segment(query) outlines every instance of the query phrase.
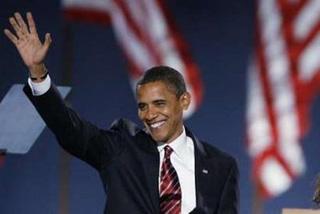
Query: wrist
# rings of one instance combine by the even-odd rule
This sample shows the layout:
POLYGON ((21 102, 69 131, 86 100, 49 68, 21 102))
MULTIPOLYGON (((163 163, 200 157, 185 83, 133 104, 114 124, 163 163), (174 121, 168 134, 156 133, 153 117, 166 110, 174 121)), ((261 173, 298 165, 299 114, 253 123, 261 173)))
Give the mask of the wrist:
POLYGON ((46 79, 48 75, 48 71, 46 71, 46 73, 44 75, 40 76, 34 77, 30 75, 29 78, 34 82, 41 82, 46 79))
POLYGON ((37 64, 30 66, 28 66, 30 76, 41 76, 45 74, 47 70, 44 64, 45 63, 39 63, 41 64, 37 64))
POLYGON ((40 82, 42 81, 47 77, 48 73, 48 72, 44 64, 42 62, 42 64, 31 66, 29 68, 29 75, 30 79, 34 82, 40 82))

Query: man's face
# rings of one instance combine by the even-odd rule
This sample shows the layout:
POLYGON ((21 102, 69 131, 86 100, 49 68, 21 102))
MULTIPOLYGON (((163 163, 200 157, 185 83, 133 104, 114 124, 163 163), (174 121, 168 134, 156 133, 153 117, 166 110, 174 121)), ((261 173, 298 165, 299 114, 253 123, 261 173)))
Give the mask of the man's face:
POLYGON ((183 122, 183 110, 186 110, 188 108, 190 101, 190 95, 187 93, 185 93, 178 98, 173 91, 174 90, 168 88, 164 82, 160 81, 155 81, 157 82, 152 82, 141 85, 138 86, 137 91, 138 113, 139 117, 154 140, 158 142, 169 143, 179 136, 182 132, 183 122))

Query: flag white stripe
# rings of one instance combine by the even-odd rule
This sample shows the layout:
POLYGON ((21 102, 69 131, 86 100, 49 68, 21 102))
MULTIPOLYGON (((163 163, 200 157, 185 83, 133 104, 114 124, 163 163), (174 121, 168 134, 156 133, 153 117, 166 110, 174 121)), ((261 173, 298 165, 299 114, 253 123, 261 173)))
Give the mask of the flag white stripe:
POLYGON ((102 0, 89 0, 91 1, 85 0, 63 0, 61 3, 64 8, 75 8, 73 7, 88 9, 93 9, 96 11, 101 11, 108 12, 108 2, 110 1, 102 0))
MULTIPOLYGON (((183 52, 189 54, 185 48, 181 47, 176 44, 176 39, 182 40, 175 31, 172 35, 170 24, 166 18, 165 14, 158 0, 124 0, 120 1, 112 0, 63 0, 62 2, 64 9, 69 10, 83 8, 85 14, 86 8, 90 11, 105 12, 110 15, 113 28, 117 38, 132 66, 131 81, 132 87, 135 88, 135 84, 141 76, 143 72, 153 66, 161 64, 170 66, 180 71, 185 78, 187 88, 191 94, 192 98, 191 104, 187 112, 184 112, 186 117, 191 115, 199 104, 195 101, 201 101, 202 95, 202 90, 201 83, 197 77, 194 81, 189 80, 189 73, 198 74, 196 67, 187 67, 188 63, 194 64, 187 56, 186 60, 179 52, 183 52), (195 94, 194 87, 201 90, 195 94)), ((74 18, 81 19, 80 14, 76 14, 74 18)))
POLYGON ((310 32, 315 26, 318 22, 320 18, 320 1, 318 0, 308 0, 302 10, 298 15, 295 20, 294 26, 294 33, 296 38, 300 40, 301 40, 305 39, 310 32))
POLYGON ((145 44, 141 42, 130 28, 130 26, 126 23, 125 18, 121 9, 117 7, 117 5, 116 4, 111 2, 110 5, 110 11, 112 19, 114 29, 117 36, 117 37, 123 45, 123 47, 130 58, 134 60, 141 70, 145 70, 151 67, 155 62, 145 44))
POLYGON ((142 29, 145 28, 148 22, 148 15, 146 10, 144 10, 141 0, 126 0, 126 4, 128 5, 129 10, 131 13, 132 18, 133 18, 135 23, 142 29))
POLYGON ((186 71, 186 67, 181 57, 178 52, 178 50, 174 43, 172 39, 167 39, 172 37, 166 25, 165 24, 166 22, 164 17, 158 6, 155 5, 158 4, 154 1, 146 0, 142 0, 147 8, 147 16, 148 18, 146 31, 150 39, 157 48, 158 53, 161 58, 161 64, 167 65, 174 68, 179 71, 180 71, 186 81, 187 89, 191 94, 192 100, 191 104, 187 112, 183 112, 187 118, 195 109, 196 104, 194 99, 195 97, 194 90, 188 79, 186 71))
POLYGON ((283 168, 281 164, 279 164, 274 158, 270 158, 265 161, 264 162, 261 167, 261 174, 262 182, 264 185, 272 195, 278 195, 285 191, 290 187, 292 183, 291 179, 283 168))
POLYGON ((320 1, 304 1, 299 3, 291 1, 285 2, 278 0, 258 0, 257 20, 258 26, 256 54, 255 64, 251 65, 249 69, 247 120, 248 126, 248 150, 253 159, 256 178, 266 196, 272 196, 280 194, 288 189, 296 177, 304 172, 306 167, 300 141, 305 133, 308 121, 307 114, 314 91, 309 90, 312 83, 320 68, 318 57, 320 50, 320 36, 314 33, 319 31, 320 7, 320 1))
POLYGON ((303 171, 304 167, 304 161, 298 141, 299 132, 298 125, 298 120, 296 112, 294 90, 291 83, 291 79, 289 67, 289 61, 287 57, 285 43, 281 31, 281 23, 282 21, 275 0, 271 0, 269 1, 261 1, 261 13, 259 14, 266 16, 262 18, 261 22, 262 30, 262 38, 265 45, 265 53, 268 70, 268 76, 270 83, 273 99, 274 97, 274 109, 276 117, 276 123, 278 134, 278 141, 279 151, 294 174, 297 175, 303 171), (272 14, 272 18, 268 18, 272 14))
POLYGON ((247 93, 248 95, 247 112, 248 136, 248 149, 249 153, 252 157, 256 157, 259 155, 269 147, 271 146, 271 130, 270 123, 267 116, 266 111, 266 105, 263 94, 262 89, 261 83, 258 75, 258 71, 256 65, 256 59, 253 59, 248 71, 248 83, 249 85, 247 93))
POLYGON ((316 75, 318 70, 320 67, 319 52, 320 54, 320 35, 318 32, 318 34, 314 40, 312 40, 311 44, 310 42, 303 53, 299 59, 299 64, 298 62, 299 70, 299 76, 301 80, 307 82, 311 80, 316 75))

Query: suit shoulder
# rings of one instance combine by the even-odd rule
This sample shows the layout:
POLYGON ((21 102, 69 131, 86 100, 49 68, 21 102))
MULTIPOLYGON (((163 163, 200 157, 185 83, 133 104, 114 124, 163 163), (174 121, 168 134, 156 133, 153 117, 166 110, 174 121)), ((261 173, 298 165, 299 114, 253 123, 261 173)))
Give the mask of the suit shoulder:
POLYGON ((116 119, 112 124, 111 123, 110 130, 122 132, 127 132, 129 135, 133 136, 137 134, 137 133, 141 131, 141 127, 140 129, 137 124, 132 121, 125 118, 118 118, 120 119, 116 119))
POLYGON ((236 163, 236 159, 231 155, 212 145, 205 142, 201 142, 203 145, 206 152, 209 157, 209 158, 213 158, 218 159, 224 162, 227 162, 234 165, 238 165, 236 163))

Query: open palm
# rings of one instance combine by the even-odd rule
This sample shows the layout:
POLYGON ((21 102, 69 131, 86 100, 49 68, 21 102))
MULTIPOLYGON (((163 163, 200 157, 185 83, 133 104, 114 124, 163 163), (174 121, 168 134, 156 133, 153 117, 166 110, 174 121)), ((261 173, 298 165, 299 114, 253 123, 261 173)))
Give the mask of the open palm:
POLYGON ((14 13, 14 17, 10 17, 9 20, 16 34, 11 33, 7 28, 4 31, 6 35, 13 43, 16 47, 20 54, 26 66, 32 69, 32 67, 39 65, 43 62, 45 58, 51 42, 50 34, 46 34, 44 43, 42 44, 39 38, 36 28, 35 23, 32 17, 31 13, 27 13, 27 20, 28 26, 25 22, 22 17, 19 13, 14 13))

